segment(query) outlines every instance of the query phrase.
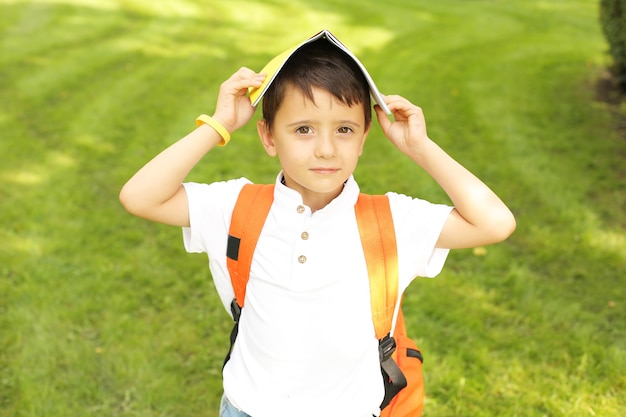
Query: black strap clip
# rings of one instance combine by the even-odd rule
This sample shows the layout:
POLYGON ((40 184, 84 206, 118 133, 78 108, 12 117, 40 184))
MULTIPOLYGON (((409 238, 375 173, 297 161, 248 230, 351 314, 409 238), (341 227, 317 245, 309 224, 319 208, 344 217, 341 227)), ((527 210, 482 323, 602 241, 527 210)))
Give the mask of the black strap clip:
POLYGON ((394 338, 389 334, 379 341, 379 359, 381 363, 389 359, 396 349, 396 342, 394 338))
POLYGON ((236 298, 234 298, 231 303, 231 312, 235 323, 238 323, 241 316, 242 309, 237 302, 236 298))
POLYGON ((231 310, 233 317, 234 323, 233 328, 230 335, 230 347, 223 364, 223 369, 229 360, 237 337, 240 317, 241 317, 242 309, 238 304, 236 298, 234 298, 231 303, 231 310))
POLYGON ((392 355, 396 350, 397 347, 395 339, 389 334, 379 341, 379 356, 385 391, 385 395, 380 407, 382 411, 400 391, 407 386, 407 380, 395 361, 393 360, 392 355))

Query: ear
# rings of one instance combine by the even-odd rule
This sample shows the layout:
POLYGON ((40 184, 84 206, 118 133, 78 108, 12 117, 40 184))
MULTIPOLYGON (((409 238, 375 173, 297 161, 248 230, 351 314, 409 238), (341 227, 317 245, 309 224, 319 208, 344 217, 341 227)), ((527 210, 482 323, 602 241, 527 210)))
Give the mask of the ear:
POLYGON ((257 129, 259 137, 265 149, 267 154, 272 157, 276 156, 276 149, 274 141, 270 130, 265 120, 262 119, 257 122, 257 129))

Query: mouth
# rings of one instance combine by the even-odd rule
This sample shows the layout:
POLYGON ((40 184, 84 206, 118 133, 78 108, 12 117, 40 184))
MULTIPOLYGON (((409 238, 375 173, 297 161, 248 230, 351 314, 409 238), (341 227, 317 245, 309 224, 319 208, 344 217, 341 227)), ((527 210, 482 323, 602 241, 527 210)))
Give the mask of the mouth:
POLYGON ((311 168, 310 170, 315 173, 323 175, 328 175, 333 174, 339 171, 339 169, 337 168, 332 168, 318 167, 316 168, 311 168))

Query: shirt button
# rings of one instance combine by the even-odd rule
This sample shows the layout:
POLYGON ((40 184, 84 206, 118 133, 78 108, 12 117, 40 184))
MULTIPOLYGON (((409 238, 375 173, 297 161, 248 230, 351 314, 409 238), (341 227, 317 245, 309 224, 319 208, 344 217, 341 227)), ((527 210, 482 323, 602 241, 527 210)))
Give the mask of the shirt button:
POLYGON ((297 212, 300 214, 304 213, 305 211, 305 207, 303 205, 299 205, 297 208, 297 212))
POLYGON ((302 232, 301 237, 302 240, 308 240, 309 236, 308 232, 304 231, 306 232, 302 232))
POLYGON ((302 264, 304 264, 305 263, 307 259, 306 256, 302 255, 298 257, 298 262, 302 264))

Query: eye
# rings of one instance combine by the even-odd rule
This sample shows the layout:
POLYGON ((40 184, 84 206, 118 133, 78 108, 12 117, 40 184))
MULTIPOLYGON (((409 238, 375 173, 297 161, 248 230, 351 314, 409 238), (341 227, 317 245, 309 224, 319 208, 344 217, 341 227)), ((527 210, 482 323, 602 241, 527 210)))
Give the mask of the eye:
POLYGON ((346 126, 342 126, 338 128, 338 133, 343 134, 349 134, 354 132, 354 130, 350 127, 346 126))
POLYGON ((296 133, 303 135, 313 134, 312 133, 313 131, 311 127, 309 126, 301 126, 296 129, 296 133))

